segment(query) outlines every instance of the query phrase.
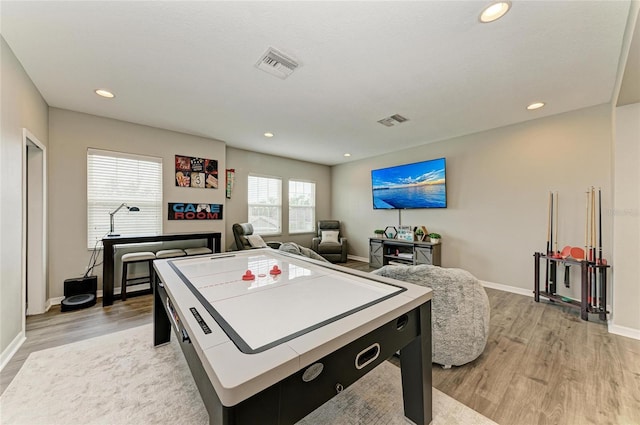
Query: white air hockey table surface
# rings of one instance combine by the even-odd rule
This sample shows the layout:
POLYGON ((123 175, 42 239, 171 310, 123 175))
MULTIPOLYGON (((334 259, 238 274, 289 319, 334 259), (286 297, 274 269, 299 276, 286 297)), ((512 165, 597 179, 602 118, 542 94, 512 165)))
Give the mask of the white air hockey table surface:
MULTIPOLYGON (((385 278, 265 248, 194 257, 159 260, 153 262, 159 279, 156 288, 156 304, 160 303, 176 333, 192 346, 222 406, 235 406, 269 388, 381 327, 430 301, 430 289, 385 278)), ((350 360, 357 369, 365 369, 370 363, 379 362, 380 345, 377 341, 378 348, 364 347, 360 358, 350 360)), ((154 308, 154 324, 162 313, 157 304, 154 308)), ((156 332, 156 344, 166 342, 156 332)), ((430 323, 428 336, 430 348, 430 323)))

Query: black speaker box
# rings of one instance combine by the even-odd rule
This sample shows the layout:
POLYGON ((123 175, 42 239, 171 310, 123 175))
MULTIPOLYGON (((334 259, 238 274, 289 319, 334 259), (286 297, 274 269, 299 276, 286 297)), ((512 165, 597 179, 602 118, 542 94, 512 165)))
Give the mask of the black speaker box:
POLYGON ((97 276, 90 276, 87 277, 68 279, 64 281, 64 293, 65 299, 62 300, 61 305, 61 312, 75 310, 92 306, 96 304, 97 290, 97 276))
POLYGON ((64 296, 67 297, 83 294, 91 294, 96 295, 97 291, 97 276, 91 276, 87 277, 68 279, 64 281, 64 296))

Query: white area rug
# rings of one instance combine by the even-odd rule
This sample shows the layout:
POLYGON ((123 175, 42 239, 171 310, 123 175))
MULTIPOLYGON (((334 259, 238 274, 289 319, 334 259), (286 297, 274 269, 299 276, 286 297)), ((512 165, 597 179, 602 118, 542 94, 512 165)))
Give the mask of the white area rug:
MULTIPOLYGON (((208 425, 208 415, 174 335, 170 344, 156 348, 152 346, 152 325, 132 329, 37 352, 32 353, 0 399, 0 424, 39 425, 59 424, 70 425, 103 424, 116 425, 135 424, 208 425)), ((333 424, 408 424, 403 415, 401 385, 399 368, 385 361, 362 379, 303 419, 300 424, 310 425, 333 424)), ((433 389, 433 425, 487 425, 495 423, 446 395, 433 389)))

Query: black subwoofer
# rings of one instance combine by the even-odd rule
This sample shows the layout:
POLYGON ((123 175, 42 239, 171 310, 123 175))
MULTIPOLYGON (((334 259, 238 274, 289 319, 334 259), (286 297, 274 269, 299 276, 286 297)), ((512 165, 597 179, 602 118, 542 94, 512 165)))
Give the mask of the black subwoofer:
POLYGON ((80 309, 90 307, 96 304, 97 288, 97 276, 89 276, 87 277, 68 279, 64 281, 64 298, 61 303, 61 310, 62 312, 80 309))

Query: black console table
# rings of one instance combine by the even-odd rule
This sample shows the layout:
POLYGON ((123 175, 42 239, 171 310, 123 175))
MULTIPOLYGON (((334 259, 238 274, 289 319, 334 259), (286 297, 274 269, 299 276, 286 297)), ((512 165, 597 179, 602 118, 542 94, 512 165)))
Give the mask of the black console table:
POLYGON ((113 304, 114 296, 114 268, 115 246, 120 245, 153 242, 203 239, 207 239, 207 247, 215 253, 221 252, 221 232, 204 232, 202 233, 168 234, 158 235, 130 235, 124 236, 106 237, 102 239, 104 249, 103 260, 103 307, 108 306, 113 304))
POLYGON ((580 313, 581 319, 588 320, 588 314, 591 313, 599 314, 599 320, 606 320, 606 315, 611 312, 606 310, 607 294, 607 270, 610 266, 606 264, 599 264, 584 260, 581 261, 569 258, 558 258, 537 252, 534 255, 534 298, 535 302, 539 302, 541 296, 546 298, 553 302, 579 309, 580 313), (546 290, 541 290, 540 285, 540 264, 541 260, 545 260, 546 264, 556 267, 563 264, 579 266, 581 271, 581 300, 577 301, 560 295, 554 292, 552 288, 558 282, 549 282, 549 276, 546 277, 545 286, 546 290))
POLYGON ((370 238, 369 241, 370 248, 369 253, 369 262, 371 267, 381 267, 391 263, 413 265, 424 264, 441 266, 441 252, 440 243, 434 244, 429 242, 415 241, 408 241, 399 239, 379 238, 370 238))

